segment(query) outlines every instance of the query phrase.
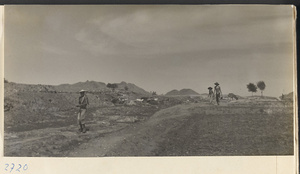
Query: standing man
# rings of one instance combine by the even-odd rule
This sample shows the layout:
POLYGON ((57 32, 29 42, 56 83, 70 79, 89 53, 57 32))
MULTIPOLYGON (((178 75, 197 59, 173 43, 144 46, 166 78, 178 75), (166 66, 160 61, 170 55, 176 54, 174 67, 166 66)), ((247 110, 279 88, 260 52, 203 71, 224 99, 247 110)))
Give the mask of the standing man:
POLYGON ((220 98, 222 99, 223 98, 222 94, 221 87, 220 87, 218 82, 214 83, 215 84, 214 91, 215 95, 216 93, 216 101, 219 106, 220 98))
POLYGON ((85 94, 86 91, 85 90, 81 90, 80 93, 79 101, 79 105, 76 106, 79 107, 78 119, 78 123, 80 127, 79 131, 84 133, 86 132, 85 121, 85 116, 87 108, 87 106, 89 103, 87 96, 85 94))

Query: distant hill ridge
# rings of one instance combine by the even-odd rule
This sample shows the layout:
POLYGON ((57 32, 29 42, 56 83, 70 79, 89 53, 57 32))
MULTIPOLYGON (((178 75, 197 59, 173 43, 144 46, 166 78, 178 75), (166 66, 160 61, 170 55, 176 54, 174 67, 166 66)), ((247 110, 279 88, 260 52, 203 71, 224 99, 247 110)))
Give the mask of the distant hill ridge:
POLYGON ((191 89, 182 89, 179 91, 175 89, 173 90, 172 90, 169 92, 164 95, 166 95, 170 96, 171 95, 200 95, 200 94, 191 89))
MULTIPOLYGON (((89 91, 96 91, 109 90, 109 89, 106 84, 102 82, 91 81, 88 81, 84 82, 80 82, 73 84, 64 84, 56 86, 55 87, 58 91, 69 92, 77 92, 81 90, 82 89, 89 91)), ((120 83, 115 83, 113 84, 117 84, 118 87, 115 89, 120 90, 125 90, 125 87, 127 87, 127 91, 129 91, 142 94, 147 95, 150 93, 132 83, 127 83, 123 81, 120 83)))
POLYGON ((106 84, 102 82, 88 81, 84 82, 80 82, 73 84, 63 84, 55 86, 55 87, 57 91, 68 92, 77 92, 83 89, 88 91, 101 90, 107 89, 106 84))
MULTIPOLYGON (((37 85, 31 84, 21 84, 12 82, 6 83, 5 83, 6 88, 4 89, 7 91, 13 90, 13 89, 18 91, 20 90, 24 91, 43 92, 51 91, 62 92, 77 92, 83 89, 91 92, 94 91, 101 91, 112 90, 106 86, 108 85, 102 82, 90 81, 86 81, 84 82, 80 82, 72 84, 51 85, 47 85, 35 84, 37 85)), ((115 83, 118 87, 117 86, 116 90, 124 90, 138 94, 146 95, 150 95, 150 93, 132 83, 127 83, 123 81, 120 83, 115 83)))

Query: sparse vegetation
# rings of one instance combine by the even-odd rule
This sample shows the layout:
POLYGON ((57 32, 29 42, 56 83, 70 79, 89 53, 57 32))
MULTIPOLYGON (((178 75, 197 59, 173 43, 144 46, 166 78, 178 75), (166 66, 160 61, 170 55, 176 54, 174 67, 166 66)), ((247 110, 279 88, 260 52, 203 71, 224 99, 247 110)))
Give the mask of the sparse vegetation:
POLYGON ((235 94, 231 93, 230 94, 229 92, 228 97, 233 100, 234 99, 238 100, 238 98, 235 94))
POLYGON ((112 89, 112 91, 116 91, 114 90, 119 87, 118 86, 116 83, 110 84, 112 83, 108 83, 107 86, 107 87, 112 89))
MULTIPOLYGON (((268 155, 273 154, 285 155, 293 153, 293 110, 292 99, 285 102, 266 97, 249 97, 244 98, 231 93, 227 96, 232 98, 239 97, 238 101, 223 100, 220 106, 216 107, 210 104, 205 95, 180 95, 164 96, 160 95, 152 96, 153 92, 147 93, 132 84, 128 84, 130 91, 125 91, 125 83, 118 84, 119 88, 114 92, 106 87, 108 85, 90 81, 74 84, 75 88, 65 85, 62 91, 55 93, 58 86, 32 85, 9 83, 4 86, 5 96, 4 104, 5 114, 4 124, 5 136, 4 147, 6 156, 104 156, 132 156, 215 155, 268 155), (77 134, 76 119, 78 110, 73 106, 79 102, 77 89, 90 89, 88 95, 90 103, 86 117, 87 125, 90 130, 86 135, 77 134), (92 91, 100 86, 104 88, 97 91, 92 91), (265 137, 257 136, 263 132, 265 137), (23 142, 21 146, 15 142, 23 142), (181 148, 183 143, 185 147, 181 148)), ((293 96, 292 92, 289 96, 293 96)))
POLYGON ((118 104, 116 103, 120 100, 118 98, 114 98, 110 101, 114 104, 118 104))
POLYGON ((124 87, 125 91, 128 91, 129 87, 128 89, 128 86, 126 86, 124 87))

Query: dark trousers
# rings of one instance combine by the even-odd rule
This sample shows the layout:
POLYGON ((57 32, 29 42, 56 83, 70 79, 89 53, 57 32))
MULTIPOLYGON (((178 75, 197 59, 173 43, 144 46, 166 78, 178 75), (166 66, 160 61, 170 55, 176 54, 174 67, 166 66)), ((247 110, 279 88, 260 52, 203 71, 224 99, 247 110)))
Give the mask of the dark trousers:
POLYGON ((219 104, 220 98, 220 94, 217 93, 216 96, 216 100, 217 104, 219 104))

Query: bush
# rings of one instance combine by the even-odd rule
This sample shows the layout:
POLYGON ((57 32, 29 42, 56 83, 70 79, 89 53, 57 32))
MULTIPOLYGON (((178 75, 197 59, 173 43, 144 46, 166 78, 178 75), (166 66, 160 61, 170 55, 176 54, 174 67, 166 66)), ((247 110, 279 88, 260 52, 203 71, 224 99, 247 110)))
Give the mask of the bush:
POLYGON ((110 101, 114 104, 118 104, 116 103, 120 100, 118 98, 114 98, 110 101))

